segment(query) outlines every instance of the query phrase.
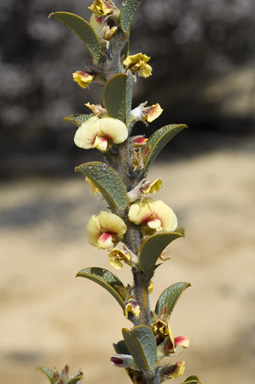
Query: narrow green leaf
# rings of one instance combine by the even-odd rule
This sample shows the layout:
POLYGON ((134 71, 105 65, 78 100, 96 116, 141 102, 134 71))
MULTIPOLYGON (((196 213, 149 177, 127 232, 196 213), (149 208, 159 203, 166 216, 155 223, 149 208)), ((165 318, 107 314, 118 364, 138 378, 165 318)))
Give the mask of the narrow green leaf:
POLYGON ((121 7, 120 12, 120 22, 121 28, 125 33, 129 31, 134 17, 143 0, 124 0, 121 7))
POLYGON ((128 293, 125 287, 122 282, 118 278, 118 277, 113 274, 109 271, 105 269, 96 267, 92 267, 90 268, 86 268, 82 270, 77 273, 77 277, 83 277, 91 280, 102 286, 104 288, 118 301, 123 310, 125 309, 125 300, 128 295, 128 293))
POLYGON ((63 121, 69 122, 79 127, 82 124, 87 120, 93 116, 90 114, 72 114, 74 115, 69 115, 63 119, 65 120, 63 121))
POLYGON ((54 384, 54 380, 56 372, 56 370, 46 367, 40 367, 35 370, 37 370, 44 374, 44 376, 48 379, 51 384, 54 384))
POLYGON ((124 184, 116 172, 110 167, 106 164, 101 162, 89 162, 81 165, 75 168, 75 170, 83 174, 89 178, 96 186, 102 194, 109 205, 113 211, 119 210, 122 211, 126 209, 127 203, 127 196, 125 186, 124 184))
POLYGON ((161 294, 156 304, 155 309, 155 313, 158 315, 163 307, 167 304, 168 304, 168 315, 170 316, 178 300, 184 291, 185 290, 190 286, 191 286, 190 283, 183 282, 179 282, 172 285, 164 290, 161 294))
POLYGON ((64 24, 69 28, 76 33, 76 34, 82 41, 85 45, 89 51, 93 59, 99 60, 101 55, 101 46, 100 41, 96 33, 90 24, 85 20, 79 16, 75 14, 67 12, 54 12, 49 15, 49 18, 54 18, 58 20, 64 24))
POLYGON ((176 239, 184 236, 184 228, 179 228, 172 232, 160 232, 156 233, 145 240, 141 247, 138 264, 140 269, 146 274, 149 275, 153 273, 156 263, 158 258, 166 247, 169 244, 176 239))
POLYGON ((76 384, 78 381, 83 379, 83 376, 78 376, 74 377, 67 381, 65 384, 76 384))
POLYGON ((128 74, 121 73, 114 76, 106 83, 104 90, 104 104, 108 112, 109 116, 116 118, 122 121, 128 125, 130 120, 130 115, 132 104, 132 90, 133 80, 132 75, 129 71, 128 74))
POLYGON ((157 351, 156 340, 152 331, 148 326, 140 325, 135 327, 130 331, 124 328, 122 331, 125 343, 127 347, 134 359, 137 365, 142 371, 153 370, 156 365, 157 355, 157 351))
POLYGON ((187 128, 187 125, 183 124, 175 125, 177 124, 173 124, 171 125, 167 125, 159 129, 151 135, 147 143, 147 147, 149 148, 149 152, 146 159, 144 167, 144 175, 145 177, 148 172, 149 168, 152 163, 156 158, 161 151, 166 145, 174 136, 185 128, 187 128))
POLYGON ((198 377, 194 375, 190 376, 186 379, 184 383, 181 384, 201 384, 201 383, 198 377))

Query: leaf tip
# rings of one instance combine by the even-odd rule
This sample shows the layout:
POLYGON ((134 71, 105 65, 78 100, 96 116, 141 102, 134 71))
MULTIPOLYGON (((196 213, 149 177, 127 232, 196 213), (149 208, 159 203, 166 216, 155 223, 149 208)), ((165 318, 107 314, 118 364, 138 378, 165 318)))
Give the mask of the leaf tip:
POLYGON ((48 19, 56 17, 55 16, 56 12, 53 12, 48 15, 48 19))

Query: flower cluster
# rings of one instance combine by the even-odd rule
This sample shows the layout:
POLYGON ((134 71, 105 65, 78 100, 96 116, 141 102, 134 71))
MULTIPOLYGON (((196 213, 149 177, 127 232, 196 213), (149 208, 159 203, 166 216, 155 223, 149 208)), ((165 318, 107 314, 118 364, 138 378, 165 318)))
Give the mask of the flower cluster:
MULTIPOLYGON (((138 122, 143 122, 145 127, 159 117, 163 111, 158 103, 148 106, 146 101, 132 109, 132 85, 136 80, 136 75, 147 79, 152 73, 152 67, 148 64, 150 57, 143 53, 129 54, 129 42, 130 26, 141 1, 124 0, 120 9, 110 0, 94 0, 89 8, 91 15, 89 23, 76 15, 65 12, 64 23, 73 29, 87 47, 92 57, 93 66, 73 72, 73 79, 81 88, 86 89, 93 83, 98 82, 104 85, 103 105, 86 103, 89 113, 80 115, 71 115, 66 118, 78 127, 74 136, 74 144, 82 149, 97 149, 105 162, 93 161, 75 168, 84 175, 93 192, 107 201, 108 209, 90 217, 87 226, 87 235, 89 243, 98 249, 107 251, 110 265, 119 271, 125 265, 129 267, 133 275, 133 284, 125 286, 112 272, 102 268, 87 268, 77 274, 95 281, 109 291, 122 307, 125 317, 135 325, 131 330, 123 329, 123 337, 116 349, 116 354, 110 358, 114 366, 126 368, 134 383, 161 383, 167 379, 175 379, 184 373, 185 363, 181 361, 163 366, 159 365, 161 359, 174 355, 178 347, 187 348, 190 341, 184 336, 174 337, 170 322, 171 311, 185 287, 176 288, 173 295, 163 292, 156 305, 155 312, 150 310, 149 297, 153 287, 152 280, 159 259, 164 261, 170 258, 162 251, 176 238, 185 236, 182 228, 177 229, 178 219, 173 210, 163 200, 150 198, 163 187, 162 179, 151 180, 147 179, 149 166, 170 139, 184 127, 184 125, 164 126, 148 138, 144 135, 132 136, 133 127, 138 122)), ((60 374, 53 372, 59 382, 64 383, 70 378, 67 365, 60 374)), ((82 379, 80 374, 76 381, 82 379)), ((63 14, 59 19, 63 22, 63 14)))

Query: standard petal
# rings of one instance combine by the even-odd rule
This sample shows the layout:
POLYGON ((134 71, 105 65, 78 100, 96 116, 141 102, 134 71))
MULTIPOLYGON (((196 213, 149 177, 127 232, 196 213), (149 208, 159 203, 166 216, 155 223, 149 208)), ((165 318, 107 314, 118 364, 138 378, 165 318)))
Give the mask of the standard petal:
POLYGON ((154 202, 154 208, 157 216, 161 221, 161 225, 163 230, 168 231, 170 232, 175 230, 177 228, 178 222, 177 218, 173 210, 162 201, 160 200, 154 202))
POLYGON ((126 225, 122 219, 118 216, 114 214, 107 212, 101 211, 98 217, 99 219, 100 227, 104 230, 102 231, 118 234, 123 236, 127 229, 126 225))
POLYGON ((79 147, 85 149, 89 149, 94 147, 94 142, 99 131, 99 123, 100 119, 97 116, 93 116, 90 118, 79 127, 75 134, 74 139, 74 143, 79 147))
POLYGON ((87 232, 88 240, 90 244, 96 247, 98 246, 98 239, 101 234, 101 230, 99 221, 98 216, 94 215, 89 219, 89 221, 87 225, 87 232))
POLYGON ((126 125, 120 120, 114 118, 108 117, 103 117, 100 121, 100 134, 114 143, 118 144, 123 142, 127 139, 128 135, 128 129, 126 125))
POLYGON ((129 210, 128 216, 129 220, 138 225, 148 221, 150 219, 154 212, 153 205, 153 200, 150 198, 146 198, 142 200, 140 200, 132 204, 129 210))

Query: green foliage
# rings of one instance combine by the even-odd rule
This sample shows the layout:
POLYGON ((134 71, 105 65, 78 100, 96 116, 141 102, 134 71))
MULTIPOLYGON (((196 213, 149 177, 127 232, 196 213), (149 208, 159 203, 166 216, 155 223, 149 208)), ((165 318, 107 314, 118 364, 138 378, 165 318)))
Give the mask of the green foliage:
POLYGON ((201 384, 201 383, 198 377, 194 375, 193 376, 189 376, 185 381, 185 382, 181 384, 201 384))
POLYGON ((153 235, 145 239, 145 240, 141 247, 140 251, 139 260, 138 264, 140 269, 147 275, 152 275, 157 261, 162 252, 166 247, 168 245, 173 241, 178 238, 184 236, 184 228, 180 228, 171 233, 167 232, 160 232, 153 235))
POLYGON ((148 149, 149 147, 149 152, 146 159, 143 172, 144 172, 144 176, 146 176, 148 172, 149 168, 152 163, 156 158, 158 155, 166 145, 176 134, 180 132, 188 126, 184 124, 173 124, 171 125, 167 125, 159 129, 154 133, 151 135, 147 143, 148 149))
POLYGON ((110 167, 106 164, 101 162, 89 162, 81 165, 75 168, 75 170, 83 174, 89 178, 96 186, 102 194, 112 210, 113 211, 122 211, 126 208, 127 204, 127 196, 125 186, 120 178, 116 172, 110 167))
POLYGON ((138 367, 143 371, 151 370, 151 371, 155 368, 156 364, 157 348, 156 344, 156 340, 152 331, 148 326, 140 325, 135 327, 130 331, 124 328, 122 331, 125 342, 127 347, 134 359, 138 367))
POLYGON ((82 270, 77 273, 77 277, 83 277, 91 280, 102 286, 104 288, 115 298, 124 311, 125 307, 125 300, 128 295, 128 293, 125 287, 118 277, 113 274, 109 271, 105 269, 96 267, 92 267, 90 268, 86 268, 82 270))
POLYGON ((156 304, 155 309, 155 313, 158 315, 163 307, 167 304, 168 306, 168 311, 167 315, 170 316, 177 302, 184 291, 185 290, 190 286, 191 286, 190 283, 183 282, 179 282, 172 285, 165 289, 161 294, 156 304))
POLYGON ((53 369, 46 367, 41 367, 37 368, 37 370, 44 374, 47 379, 48 379, 51 384, 55 384, 54 377, 55 379, 55 372, 57 372, 53 369))
POLYGON ((127 74, 122 73, 116 75, 109 80, 106 84, 104 90, 104 103, 109 115, 110 116, 118 119, 122 121, 128 125, 129 123, 131 109, 132 103, 132 88, 133 80, 130 72, 127 74))
POLYGON ((72 114, 74 115, 69 115, 63 119, 65 120, 63 121, 70 122, 72 124, 76 125, 78 128, 81 125, 90 118, 91 118, 91 114, 72 114))
POLYGON ((54 18, 58 20, 64 24, 76 33, 76 34, 82 41, 85 45, 89 51, 93 59, 99 60, 101 55, 101 44, 99 39, 96 33, 90 24, 85 20, 79 16, 72 13, 66 12, 54 12, 49 15, 49 18, 54 18))
POLYGON ((133 19, 138 9, 142 3, 143 0, 124 0, 120 11, 120 24, 122 29, 125 33, 129 32, 133 19))

